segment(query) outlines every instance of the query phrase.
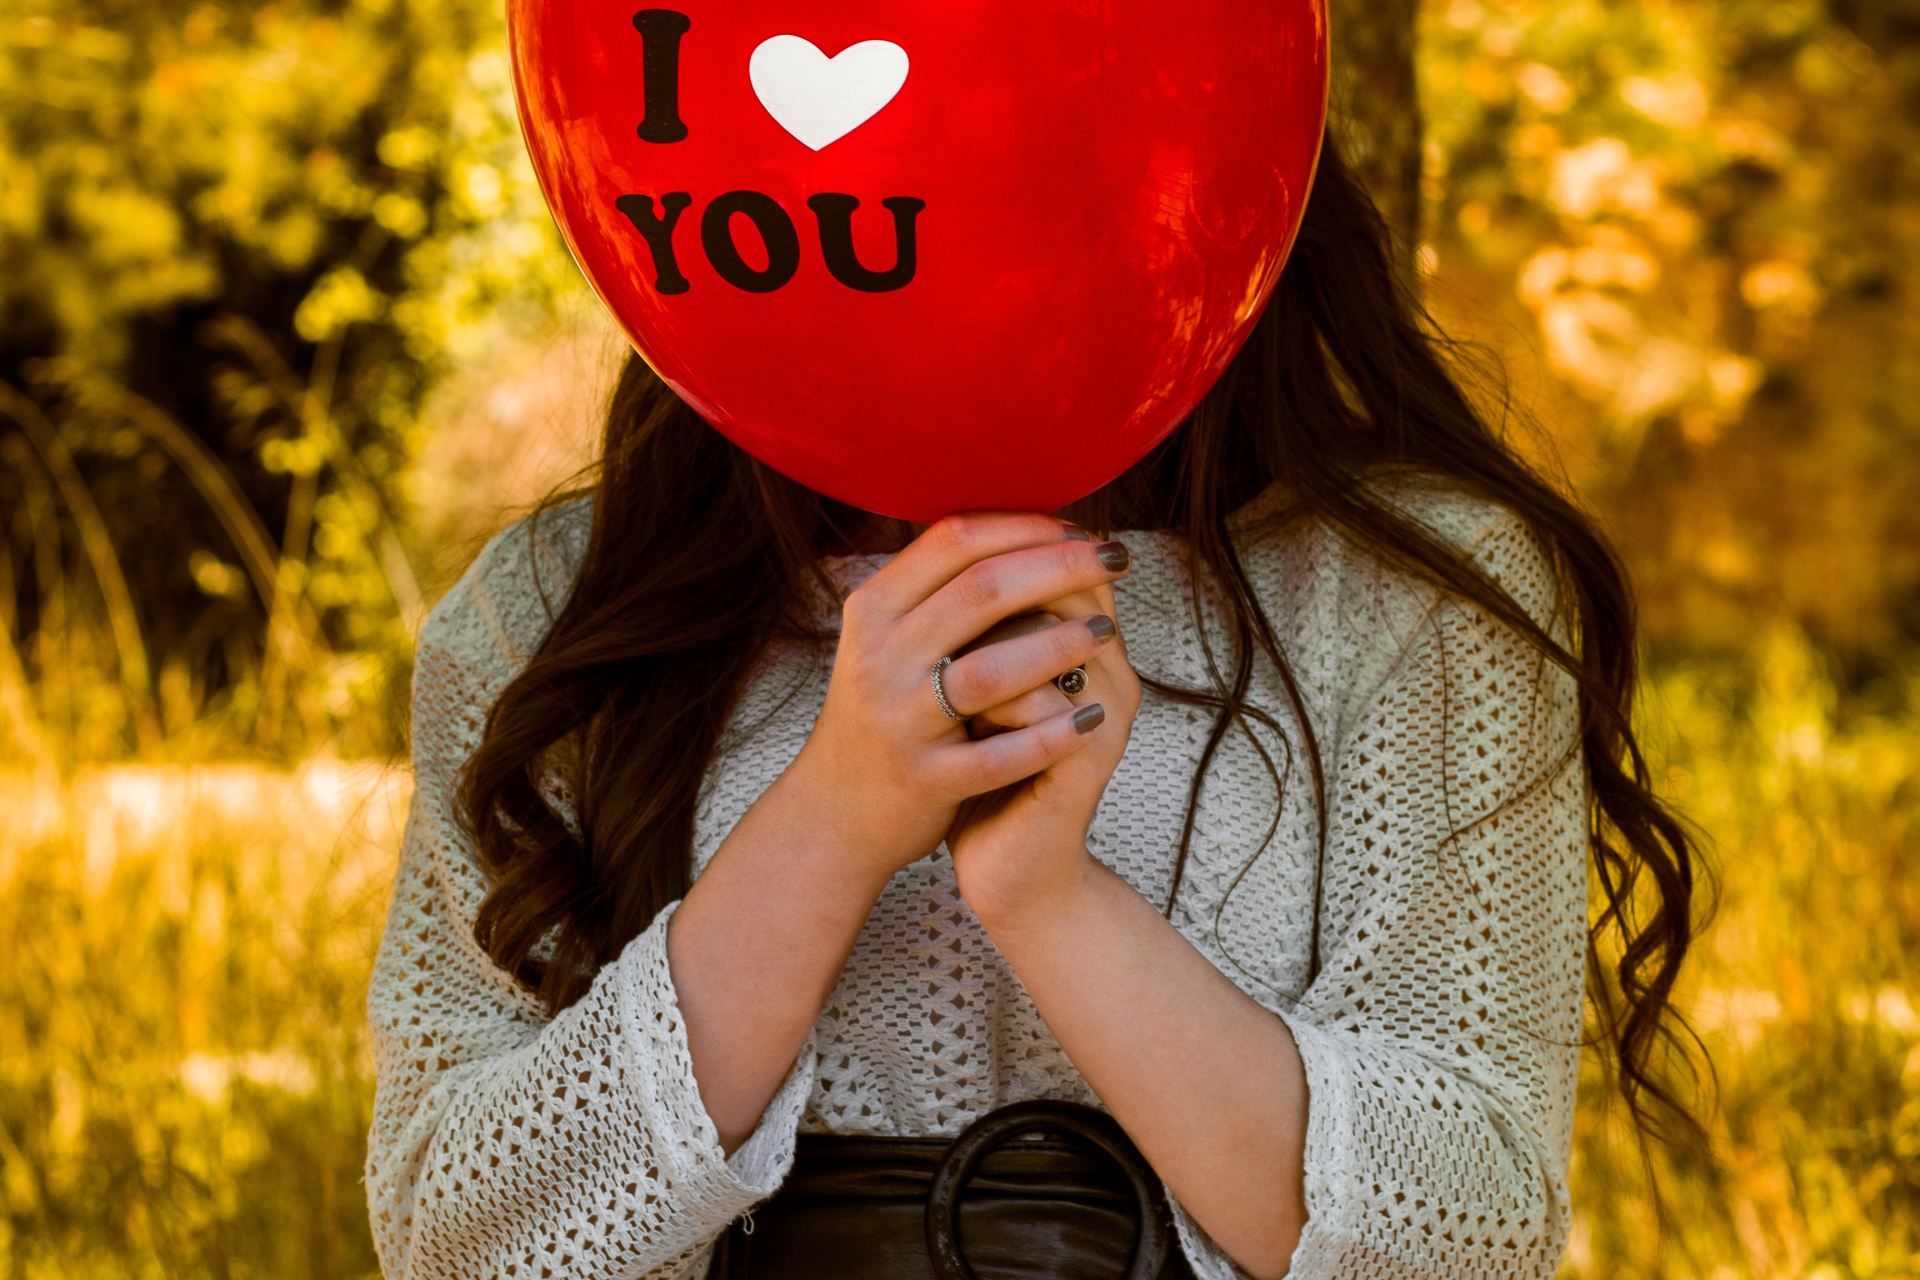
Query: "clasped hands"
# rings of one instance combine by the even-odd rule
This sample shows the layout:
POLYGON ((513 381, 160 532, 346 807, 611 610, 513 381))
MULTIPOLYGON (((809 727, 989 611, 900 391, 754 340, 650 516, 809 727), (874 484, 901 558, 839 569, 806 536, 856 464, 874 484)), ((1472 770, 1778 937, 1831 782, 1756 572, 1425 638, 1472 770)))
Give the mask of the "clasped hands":
POLYGON ((946 841, 959 889, 988 928, 1040 917, 1099 869, 1084 841, 1097 804, 1126 747, 1141 695, 1110 584, 1130 572, 1130 557, 1121 542, 1097 542, 1084 529, 1038 512, 966 512, 935 521, 845 597, 833 672, 814 730, 779 785, 809 812, 808 820, 876 885, 946 841), (1052 682, 1075 665, 1087 669, 1086 686, 1070 698, 1052 682), (942 657, 941 686, 955 719, 939 707, 930 672, 942 657))
POLYGON ((1107 628, 1095 619, 1114 624, 1092 657, 1083 663, 1088 676, 1084 690, 1069 698, 1051 679, 966 719, 968 736, 977 740, 1045 721, 1069 709, 1099 706, 1104 712, 1085 747, 1016 784, 966 800, 946 837, 960 891, 988 927, 1045 917, 1051 904, 1076 891, 1095 864, 1084 840, 1103 793, 1125 750, 1141 699, 1141 684, 1129 661, 1110 583, 1047 601, 1038 610, 1010 617, 958 652, 967 653, 999 641, 1062 626, 1107 628))

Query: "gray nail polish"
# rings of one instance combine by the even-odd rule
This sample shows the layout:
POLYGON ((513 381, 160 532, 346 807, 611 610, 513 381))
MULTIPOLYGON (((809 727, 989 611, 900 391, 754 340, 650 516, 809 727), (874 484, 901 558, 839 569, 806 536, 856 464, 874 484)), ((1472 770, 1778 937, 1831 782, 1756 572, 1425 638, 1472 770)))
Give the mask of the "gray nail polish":
POLYGON ((1103 640, 1110 638, 1116 632, 1116 624, 1113 619, 1105 615, 1094 615, 1087 618, 1086 625, 1096 639, 1103 640))
POLYGON ((1130 554, 1124 543, 1117 541, 1109 541, 1100 545, 1097 552, 1102 563, 1110 570, 1117 571, 1127 568, 1130 562, 1130 554))
POLYGON ((1091 541, 1090 532, 1079 526, 1062 521, 1065 536, 1068 540, 1091 541))
POLYGON ((1103 704, 1093 703, 1078 708, 1073 714, 1072 721, 1075 730, 1081 734, 1089 733, 1104 720, 1105 714, 1103 704))

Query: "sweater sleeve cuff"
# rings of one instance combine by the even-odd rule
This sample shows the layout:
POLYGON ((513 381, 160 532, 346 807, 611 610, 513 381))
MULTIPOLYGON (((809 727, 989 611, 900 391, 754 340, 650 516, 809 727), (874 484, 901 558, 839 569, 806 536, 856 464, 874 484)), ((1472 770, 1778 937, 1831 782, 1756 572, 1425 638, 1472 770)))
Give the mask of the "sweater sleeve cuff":
POLYGON ((776 1191, 793 1164, 798 1124, 812 1089, 816 1059, 815 1032, 810 1029, 791 1068, 752 1132, 725 1162, 732 1175, 733 1191, 760 1200, 776 1191))
POLYGON ((671 1138, 660 1148, 671 1178, 704 1207, 709 1220, 729 1221, 775 1192, 790 1170, 794 1158, 798 1123, 814 1084, 817 1066, 815 1030, 810 1029, 792 1064, 750 1135, 731 1155, 725 1154, 716 1128, 700 1097, 685 1026, 666 953, 667 923, 682 900, 669 903, 622 956, 621 998, 630 1076, 650 1099, 653 1114, 672 1117, 671 1138))
MULTIPOLYGON (((1309 1215, 1291 1258, 1288 1280, 1339 1280, 1334 1271, 1326 1269, 1338 1255, 1334 1216, 1339 1200, 1335 1189, 1343 1183, 1345 1156, 1353 1149, 1351 1100, 1352 1094, 1338 1045, 1298 1015, 1276 1012, 1293 1037, 1302 1060, 1308 1093, 1307 1128, 1304 1144, 1305 1202, 1309 1215)), ((1161 1185, 1168 1201, 1180 1247, 1198 1280, 1251 1280, 1250 1273, 1238 1266, 1191 1215, 1162 1179, 1161 1185)))

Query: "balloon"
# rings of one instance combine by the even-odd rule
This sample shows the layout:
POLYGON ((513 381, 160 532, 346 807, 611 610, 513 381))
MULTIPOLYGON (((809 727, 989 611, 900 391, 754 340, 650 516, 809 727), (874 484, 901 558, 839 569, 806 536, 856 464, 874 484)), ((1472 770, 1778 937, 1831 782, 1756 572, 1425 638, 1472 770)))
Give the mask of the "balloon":
POLYGON ((669 0, 670 8, 592 0, 508 0, 509 36, 521 123, 545 198, 580 268, 650 367, 711 425, 768 465, 817 491, 881 514, 925 523, 964 508, 1055 510, 1109 483, 1176 429, 1237 353, 1279 279, 1314 179, 1327 107, 1328 19, 1325 0, 1181 0, 669 0))

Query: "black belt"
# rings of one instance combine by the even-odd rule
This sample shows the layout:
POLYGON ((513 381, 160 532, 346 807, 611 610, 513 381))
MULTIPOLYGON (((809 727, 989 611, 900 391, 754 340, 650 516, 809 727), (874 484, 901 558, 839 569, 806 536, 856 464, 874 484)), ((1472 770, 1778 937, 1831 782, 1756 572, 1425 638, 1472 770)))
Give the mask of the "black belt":
POLYGON ((1061 1099, 1038 1099, 1004 1106, 977 1119, 953 1139, 798 1133, 792 1169, 775 1194, 729 1228, 716 1244, 709 1280, 1194 1280, 1176 1239, 1161 1182, 1119 1124, 1106 1111, 1061 1099), (1007 1141, 1030 1132, 1046 1136, 1007 1141))

